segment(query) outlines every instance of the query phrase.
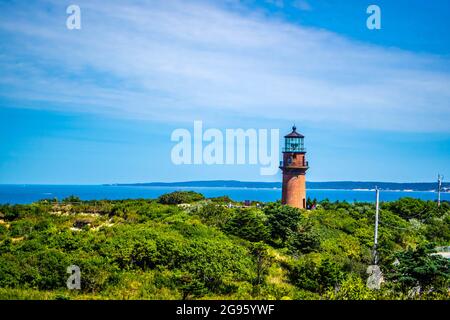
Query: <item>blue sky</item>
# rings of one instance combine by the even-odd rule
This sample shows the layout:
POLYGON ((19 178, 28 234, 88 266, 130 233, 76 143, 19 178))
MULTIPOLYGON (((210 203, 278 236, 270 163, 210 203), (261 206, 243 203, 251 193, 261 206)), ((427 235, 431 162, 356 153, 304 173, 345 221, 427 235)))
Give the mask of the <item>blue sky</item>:
POLYGON ((202 120, 205 127, 223 130, 230 128, 278 128, 282 134, 288 132, 294 122, 306 138, 310 168, 307 179, 313 181, 349 180, 370 181, 434 181, 438 172, 450 178, 450 41, 447 33, 450 28, 450 1, 319 1, 315 0, 219 1, 73 1, 45 0, 41 1, 0 1, 0 183, 35 183, 74 184, 231 179, 254 181, 278 181, 281 175, 261 176, 258 165, 172 165, 170 157, 172 131, 177 128, 192 129, 193 120, 202 120), (66 7, 73 3, 81 7, 82 30, 66 29, 66 7), (382 30, 366 29, 366 7, 375 3, 381 7, 382 30))

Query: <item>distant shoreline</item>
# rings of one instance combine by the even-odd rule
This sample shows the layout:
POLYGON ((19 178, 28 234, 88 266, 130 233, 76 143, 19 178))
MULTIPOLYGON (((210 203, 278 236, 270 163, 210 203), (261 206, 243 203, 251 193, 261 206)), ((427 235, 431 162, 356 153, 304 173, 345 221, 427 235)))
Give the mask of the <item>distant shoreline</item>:
MULTIPOLYGON (((281 192, 282 187, 256 187, 234 186, 192 186, 170 185, 166 185, 162 186, 158 185, 128 184, 87 184, 83 185, 77 184, 12 184, 0 184, 0 186, 29 187, 43 186, 62 187, 136 187, 159 188, 173 188, 188 189, 192 188, 199 189, 224 189, 239 190, 243 189, 254 190, 280 190, 281 192)), ((321 191, 345 191, 364 192, 368 192, 375 191, 375 189, 358 189, 336 188, 307 188, 308 190, 321 191)), ((380 191, 387 192, 425 192, 436 193, 438 190, 415 190, 387 189, 381 189, 380 187, 380 191)), ((450 193, 450 189, 446 191, 440 191, 443 193, 450 193)), ((50 192, 45 194, 51 194, 50 192)))
MULTIPOLYGON (((118 184, 106 184, 101 186, 109 187, 107 186, 114 187, 143 187, 158 188, 165 187, 187 189, 191 188, 202 189, 251 189, 256 190, 254 189, 269 190, 280 190, 281 192, 282 187, 272 187, 274 188, 266 187, 240 187, 218 186, 186 186, 172 185, 168 186, 146 185, 132 185, 124 184, 126 185, 118 184)), ((345 191, 366 192, 375 191, 375 189, 343 189, 321 188, 308 188, 308 190, 313 190, 318 191, 316 190, 331 191, 345 191)), ((427 192, 434 193, 438 190, 402 190, 380 189, 381 191, 386 192, 427 192)))
MULTIPOLYGON (((373 191, 377 187, 381 190, 386 191, 409 192, 419 191, 424 192, 437 192, 437 183, 433 182, 402 183, 392 182, 370 182, 348 181, 316 182, 307 182, 306 185, 307 189, 314 190, 340 190, 363 191, 373 191)), ((174 182, 160 182, 138 183, 116 184, 103 184, 107 186, 136 186, 159 187, 194 187, 199 188, 203 187, 208 188, 212 188, 216 187, 221 188, 241 188, 264 189, 281 189, 281 182, 250 182, 230 180, 215 180, 213 181, 196 181, 174 182)), ((450 183, 442 183, 443 192, 450 190, 450 183)))
MULTIPOLYGON (((281 190, 281 182, 251 182, 231 180, 213 180, 209 181, 196 181, 174 182, 160 182, 138 183, 121 183, 99 184, 0 184, 0 186, 6 187, 49 186, 105 186, 134 187, 148 187, 187 188, 217 188, 240 189, 248 189, 281 190)), ((402 183, 394 182, 371 182, 349 181, 313 182, 307 180, 306 184, 307 190, 337 190, 356 191, 374 191, 376 187, 382 191, 399 192, 437 192, 437 182, 431 182, 402 183)), ((443 183, 441 193, 450 193, 450 183, 443 183)))

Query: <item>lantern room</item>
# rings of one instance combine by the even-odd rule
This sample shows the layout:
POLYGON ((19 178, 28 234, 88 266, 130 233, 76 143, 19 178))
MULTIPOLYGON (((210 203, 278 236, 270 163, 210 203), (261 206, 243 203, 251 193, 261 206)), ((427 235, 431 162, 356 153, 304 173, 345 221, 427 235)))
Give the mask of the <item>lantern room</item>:
POLYGON ((306 149, 304 147, 304 136, 296 131, 296 127, 295 124, 292 128, 292 132, 285 136, 284 135, 285 141, 285 145, 283 149, 283 152, 296 153, 305 153, 306 149))

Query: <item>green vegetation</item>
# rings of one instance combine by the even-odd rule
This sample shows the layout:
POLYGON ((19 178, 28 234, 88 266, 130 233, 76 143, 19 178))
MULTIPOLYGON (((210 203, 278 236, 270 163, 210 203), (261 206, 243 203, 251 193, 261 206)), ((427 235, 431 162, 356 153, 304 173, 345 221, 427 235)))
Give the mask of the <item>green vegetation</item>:
POLYGON ((173 204, 192 203, 196 201, 203 200, 204 198, 205 197, 201 194, 191 191, 185 191, 187 192, 180 191, 176 191, 168 194, 165 194, 159 197, 159 203, 164 204, 173 204))
POLYGON ((371 290, 366 287, 366 270, 371 261, 371 250, 373 241, 374 203, 323 202, 309 201, 316 206, 314 210, 299 210, 276 203, 246 207, 225 197, 208 199, 194 192, 174 192, 153 200, 82 201, 76 197, 70 197, 60 202, 56 200, 45 200, 28 205, 0 205, 0 299, 449 299, 450 261, 433 253, 433 247, 450 245, 450 204, 444 203, 438 208, 436 203, 406 198, 381 205, 379 237, 380 266, 385 277, 380 290, 371 290), (66 283, 69 275, 66 271, 69 265, 78 265, 81 271, 81 290, 67 290, 66 283))

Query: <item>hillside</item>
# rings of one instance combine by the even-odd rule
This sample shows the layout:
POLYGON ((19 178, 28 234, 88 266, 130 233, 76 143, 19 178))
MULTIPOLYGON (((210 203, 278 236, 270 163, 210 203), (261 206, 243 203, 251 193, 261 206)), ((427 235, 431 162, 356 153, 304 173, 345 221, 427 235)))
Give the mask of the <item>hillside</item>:
POLYGON ((235 201, 233 207, 226 206, 230 200, 226 198, 204 199, 202 195, 191 192, 177 192, 153 200, 83 201, 72 197, 59 202, 43 201, 29 205, 0 206, 0 299, 405 299, 447 299, 450 278, 449 261, 437 255, 430 255, 432 247, 450 245, 450 206, 446 202, 439 209, 435 203, 406 198, 401 200, 382 204, 379 241, 380 263, 386 279, 380 291, 371 291, 365 287, 367 265, 371 264, 371 251, 373 240, 374 205, 366 203, 332 203, 325 201, 318 203, 315 210, 299 210, 273 203, 260 207, 245 207, 235 201), (68 290, 65 285, 69 275, 66 268, 71 265, 77 265, 81 271, 81 290, 68 290), (421 292, 411 296, 411 287, 421 286, 421 292))

